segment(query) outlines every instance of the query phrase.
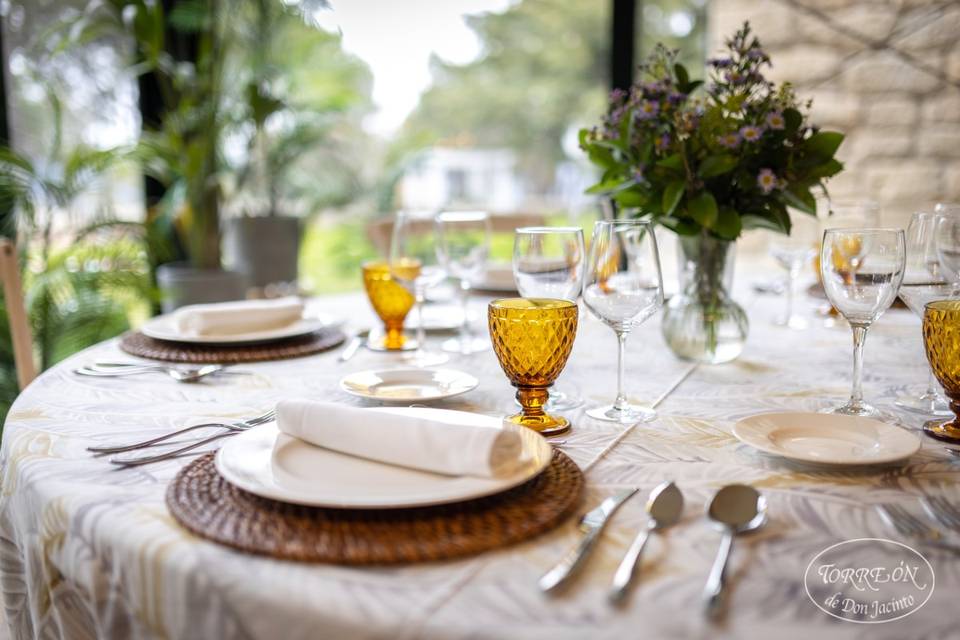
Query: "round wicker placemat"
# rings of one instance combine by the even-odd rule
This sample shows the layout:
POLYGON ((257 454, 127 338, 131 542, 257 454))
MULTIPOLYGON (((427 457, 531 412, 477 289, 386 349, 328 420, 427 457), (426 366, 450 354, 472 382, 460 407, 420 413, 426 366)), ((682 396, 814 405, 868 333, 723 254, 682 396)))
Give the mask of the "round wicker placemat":
POLYGON ((153 339, 140 332, 131 332, 124 335, 120 342, 120 348, 131 355, 165 361, 196 364, 246 363, 294 358, 315 354, 335 347, 345 340, 345 334, 338 329, 325 329, 313 333, 268 343, 240 345, 217 345, 184 343, 153 339))
POLYGON ((264 499, 234 487, 216 472, 213 453, 198 459, 182 469, 167 488, 166 503, 174 518, 194 534, 243 551, 284 559, 354 565, 407 563, 448 559, 475 554, 526 540, 555 527, 577 507, 584 483, 582 471, 564 453, 556 451, 549 466, 533 480, 501 494, 455 504, 423 508, 386 510, 362 510, 311 508, 264 499))

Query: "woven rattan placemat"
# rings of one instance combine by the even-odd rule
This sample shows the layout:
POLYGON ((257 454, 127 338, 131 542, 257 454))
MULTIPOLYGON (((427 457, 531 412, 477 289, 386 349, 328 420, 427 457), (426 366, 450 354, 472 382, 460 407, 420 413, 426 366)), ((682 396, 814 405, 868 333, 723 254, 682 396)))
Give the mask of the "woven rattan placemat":
POLYGON ((525 484, 498 495, 449 505, 410 509, 384 510, 331 509, 304 507, 261 498, 233 486, 216 472, 213 453, 198 459, 182 469, 167 488, 166 502, 174 518, 194 534, 240 550, 282 559, 355 565, 409 563, 457 558, 507 546, 533 537, 558 525, 578 506, 584 482, 583 473, 563 452, 555 451, 550 465, 539 475, 525 484))
POLYGON ((121 338, 120 348, 131 355, 165 361, 196 364, 246 363, 294 358, 315 354, 335 347, 343 342, 345 338, 344 333, 338 329, 325 329, 310 334, 267 343, 222 346, 205 344, 192 344, 153 339, 140 332, 127 333, 121 338))

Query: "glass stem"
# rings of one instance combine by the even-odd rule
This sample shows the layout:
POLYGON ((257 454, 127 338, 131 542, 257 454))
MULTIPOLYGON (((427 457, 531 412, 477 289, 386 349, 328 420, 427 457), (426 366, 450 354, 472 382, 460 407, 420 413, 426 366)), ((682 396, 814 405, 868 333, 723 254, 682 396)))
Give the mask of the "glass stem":
POLYGON ((928 367, 928 386, 926 392, 921 397, 921 398, 935 403, 940 397, 940 392, 938 383, 932 368, 928 367))
POLYGON ((854 352, 853 353, 853 385, 850 400, 848 405, 852 407, 861 407, 863 403, 862 384, 863 362, 863 347, 867 333, 868 325, 864 324, 851 324, 853 335, 854 352))
POLYGON ((415 297, 417 312, 417 346, 416 353, 421 356, 424 352, 425 334, 423 308, 425 300, 425 293, 418 288, 415 293, 415 297))
POLYGON ((791 266, 788 275, 788 279, 786 297, 786 303, 785 324, 789 325, 793 317, 793 312, 795 296, 795 289, 798 275, 795 269, 791 266))
POLYGON ((468 309, 469 297, 471 286, 467 279, 460 279, 461 301, 463 318, 460 335, 461 350, 465 352, 469 351, 471 345, 472 339, 471 329, 469 324, 468 309))
POLYGON ((618 363, 617 386, 617 395, 613 406, 615 410, 621 411, 627 408, 628 403, 624 388, 625 358, 625 352, 627 332, 617 331, 618 347, 618 363))

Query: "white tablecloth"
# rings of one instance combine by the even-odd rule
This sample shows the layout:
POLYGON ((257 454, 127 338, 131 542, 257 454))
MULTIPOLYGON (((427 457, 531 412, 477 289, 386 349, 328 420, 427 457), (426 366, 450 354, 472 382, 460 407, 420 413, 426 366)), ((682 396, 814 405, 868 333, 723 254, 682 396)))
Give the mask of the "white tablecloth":
MULTIPOLYGON (((84 447, 155 436, 201 417, 237 418, 256 414, 283 397, 304 397, 363 404, 339 390, 337 382, 344 373, 389 364, 392 356, 363 350, 347 364, 337 364, 335 352, 294 360, 242 366, 256 375, 220 378, 192 386, 153 376, 111 380, 78 377, 71 370, 91 361, 126 359, 113 340, 83 352, 44 374, 20 396, 7 418, 2 441, 3 488, 0 503, 0 574, 6 614, 15 637, 108 638, 631 638, 635 637, 828 638, 943 638, 960 636, 956 599, 960 582, 960 557, 924 549, 936 572, 936 591, 924 608, 898 622, 864 626, 835 620, 818 610, 804 593, 803 574, 812 557, 831 544, 856 537, 892 537, 870 505, 882 501, 904 501, 914 506, 921 491, 960 497, 956 483, 960 467, 929 439, 906 466, 833 471, 801 466, 755 452, 731 437, 732 424, 743 416, 771 410, 812 410, 844 400, 850 385, 851 337, 846 327, 793 332, 770 325, 782 300, 741 295, 752 324, 747 348, 739 360, 727 365, 694 367, 673 357, 664 345, 656 318, 629 338, 627 387, 634 400, 658 404, 659 419, 631 428, 592 421, 577 410, 564 450, 585 470, 588 488, 585 509, 618 488, 638 486, 643 493, 669 477, 683 489, 688 505, 683 525, 649 547, 641 583, 626 607, 613 609, 604 598, 613 570, 643 519, 643 498, 635 498, 619 512, 582 576, 561 597, 546 597, 536 589, 536 580, 577 538, 574 520, 528 543, 465 560, 396 568, 349 568, 276 561, 242 554, 190 535, 176 524, 164 506, 164 489, 186 459, 121 471, 88 454, 84 447), (762 532, 738 542, 732 558, 732 613, 726 627, 710 628, 701 615, 701 591, 720 538, 702 516, 705 502, 718 487, 732 481, 749 483, 768 494, 771 522, 762 532)), ((868 335, 865 392, 887 409, 903 387, 926 382, 918 320, 905 311, 892 311, 868 335)), ((562 383, 577 386, 590 405, 613 399, 615 379, 615 334, 594 319, 584 319, 562 383)), ((481 377, 479 389, 436 406, 497 414, 513 411, 513 392, 490 351, 450 362, 481 377)), ((327 309, 361 325, 373 317, 360 294, 324 300, 327 309)))

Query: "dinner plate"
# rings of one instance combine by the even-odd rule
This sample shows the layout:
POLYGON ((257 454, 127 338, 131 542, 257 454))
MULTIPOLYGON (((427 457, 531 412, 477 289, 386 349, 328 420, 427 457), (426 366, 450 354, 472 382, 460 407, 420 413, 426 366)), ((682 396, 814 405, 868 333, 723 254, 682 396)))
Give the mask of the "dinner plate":
POLYGON ((500 478, 483 478, 467 476, 448 476, 381 463, 328 450, 281 433, 274 422, 262 425, 231 438, 216 454, 215 462, 218 472, 228 481, 246 491, 266 498, 309 506, 335 508, 377 509, 420 507, 464 501, 502 492, 528 481, 545 469, 552 457, 552 448, 542 436, 532 430, 508 423, 499 418, 446 410, 422 408, 375 408, 368 411, 411 412, 428 419, 440 420, 449 419, 517 431, 521 439, 524 463, 511 475, 500 478))
POLYGON ((477 387, 480 381, 472 375, 453 369, 398 368, 394 369, 362 371, 345 376, 340 382, 340 387, 346 392, 359 397, 388 402, 411 402, 444 399, 465 393, 477 387))
MULTIPOLYGON (((460 329, 463 321, 463 313, 459 307, 449 304, 425 304, 423 310, 423 326, 426 331, 448 331, 460 329)), ((404 322, 404 330, 415 331, 418 324, 416 310, 411 310, 404 322)))
POLYGON ((517 293, 517 288, 511 264, 492 264, 487 266, 484 275, 474 284, 474 288, 478 290, 499 293, 517 293))
POLYGON ((313 313, 287 326, 271 329, 224 336, 220 335, 187 335, 180 332, 177 328, 172 314, 162 315, 147 321, 141 326, 140 331, 149 337, 160 340, 198 344, 243 344, 269 342, 309 334, 327 327, 339 325, 333 316, 321 313, 313 313))
POLYGON ((921 448, 921 441, 916 435, 902 428, 873 419, 853 416, 800 412, 760 414, 743 419, 735 424, 733 433, 739 440, 762 451, 794 460, 824 464, 853 465, 888 463, 904 459, 916 453, 921 448))

